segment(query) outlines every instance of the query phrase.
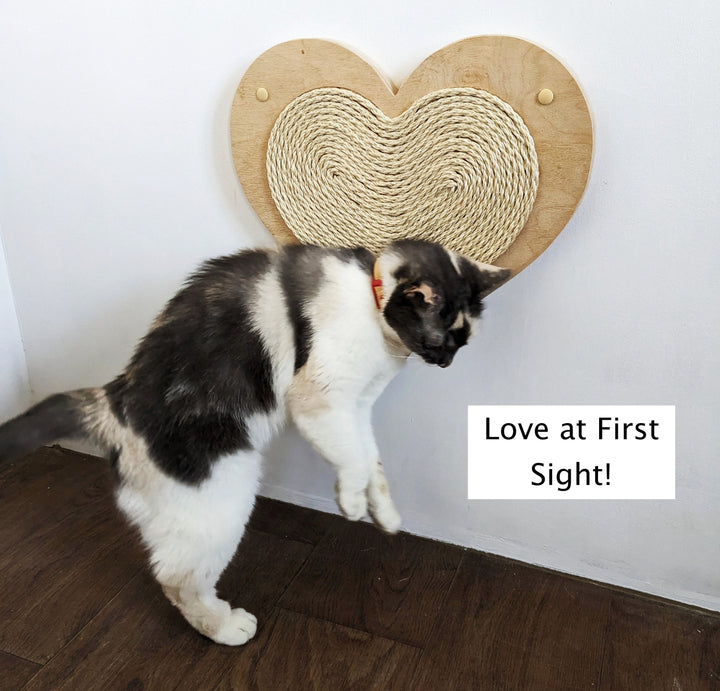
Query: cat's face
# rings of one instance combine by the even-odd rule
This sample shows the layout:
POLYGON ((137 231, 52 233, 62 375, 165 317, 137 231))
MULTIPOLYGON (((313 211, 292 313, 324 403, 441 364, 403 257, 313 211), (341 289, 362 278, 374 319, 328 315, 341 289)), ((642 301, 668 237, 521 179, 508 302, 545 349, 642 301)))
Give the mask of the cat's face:
POLYGON ((509 277, 509 270, 478 263, 456 255, 433 243, 406 240, 394 243, 387 252, 392 256, 390 272, 392 291, 384 307, 384 317, 406 347, 430 364, 446 367, 450 365, 458 349, 467 343, 482 310, 482 298, 509 277))

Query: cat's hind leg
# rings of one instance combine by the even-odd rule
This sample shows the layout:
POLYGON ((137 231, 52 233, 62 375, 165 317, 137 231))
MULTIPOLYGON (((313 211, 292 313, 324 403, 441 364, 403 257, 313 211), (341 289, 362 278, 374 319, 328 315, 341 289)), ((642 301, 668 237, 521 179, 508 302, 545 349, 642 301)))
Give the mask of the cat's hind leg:
POLYGON ((242 645, 254 636, 257 628, 257 620, 253 615, 241 608, 231 608, 228 602, 218 598, 215 593, 215 585, 203 572, 201 567, 184 575, 177 574, 164 576, 166 582, 160 581, 163 591, 173 605, 177 607, 186 619, 197 631, 219 643, 229 645, 242 645))
POLYGON ((229 603, 218 598, 215 590, 218 579, 230 561, 242 536, 253 505, 260 474, 260 456, 255 452, 246 452, 215 461, 210 477, 197 485, 189 485, 170 478, 149 465, 145 469, 147 475, 141 486, 133 486, 132 477, 122 483, 117 495, 119 507, 140 530, 143 540, 149 551, 152 569, 165 594, 195 629, 216 642, 229 645, 242 645, 255 635, 257 623, 255 617, 241 608, 232 609, 229 603))

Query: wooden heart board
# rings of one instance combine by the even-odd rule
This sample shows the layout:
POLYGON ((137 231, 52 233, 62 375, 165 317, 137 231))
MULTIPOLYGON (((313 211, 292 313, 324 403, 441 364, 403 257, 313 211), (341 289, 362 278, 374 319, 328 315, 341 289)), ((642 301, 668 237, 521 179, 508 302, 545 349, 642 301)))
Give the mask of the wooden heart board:
POLYGON ((425 96, 447 89, 470 88, 488 92, 509 105, 521 118, 532 136, 539 169, 539 179, 534 203, 524 226, 512 243, 493 263, 518 273, 542 253, 567 224, 582 196, 590 170, 593 144, 592 125, 588 107, 579 86, 567 69, 545 50, 527 41, 506 36, 482 36, 465 39, 439 50, 420 64, 403 85, 397 88, 357 54, 335 43, 317 39, 294 40, 274 46, 254 61, 241 80, 233 101, 231 117, 231 143, 236 170, 248 200, 270 232, 281 242, 297 242, 275 203, 268 180, 267 163, 268 144, 274 125, 287 106, 304 94, 317 89, 341 89, 356 93, 371 102, 388 118, 398 118, 425 96))

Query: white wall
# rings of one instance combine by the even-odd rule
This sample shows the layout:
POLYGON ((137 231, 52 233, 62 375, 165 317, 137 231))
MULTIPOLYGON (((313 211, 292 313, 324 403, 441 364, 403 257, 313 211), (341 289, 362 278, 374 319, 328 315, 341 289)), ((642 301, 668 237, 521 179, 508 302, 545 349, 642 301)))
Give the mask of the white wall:
MULTIPOLYGON (((483 333, 446 372, 411 364, 380 400, 376 413, 379 440, 406 529, 720 610, 716 529, 720 522, 717 418, 720 411, 720 299, 717 287, 720 150, 718 97, 720 8, 706 1, 635 3, 520 2, 460 0, 369 3, 365 0, 245 3, 231 2, 95 2, 39 0, 4 8, 0 28, 0 218, 32 386, 37 397, 55 390, 105 382, 124 365, 136 340, 188 270, 205 257, 270 240, 236 183, 226 131, 234 86, 253 59, 276 42, 299 37, 329 37, 359 50, 400 83, 425 56, 450 42, 473 34, 500 33, 525 37, 553 50, 578 76, 593 110, 597 148, 588 190, 574 218, 557 241, 537 262, 490 299, 483 333), (677 500, 660 502, 466 502, 466 405, 484 403, 600 403, 675 404, 677 408, 677 500)), ((270 449, 265 492, 321 508, 331 507, 333 477, 292 431, 270 449)), ((22 378, 22 364, 14 360, 9 367, 22 378)))
POLYGON ((16 415, 19 411, 30 403, 31 395, 25 356, 10 283, 8 275, 5 253, 1 241, 2 236, 0 231, 0 421, 16 415))

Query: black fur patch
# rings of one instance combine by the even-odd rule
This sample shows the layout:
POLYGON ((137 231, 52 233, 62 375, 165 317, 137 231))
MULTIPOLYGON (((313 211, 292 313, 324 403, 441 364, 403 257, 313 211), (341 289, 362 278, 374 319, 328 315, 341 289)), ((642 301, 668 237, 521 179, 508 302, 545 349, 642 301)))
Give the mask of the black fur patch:
POLYGON ((328 256, 334 256, 345 262, 355 262, 369 274, 373 271, 374 257, 369 250, 362 248, 346 249, 331 249, 308 245, 291 245, 284 249, 280 264, 280 278, 287 306, 289 319, 294 331, 295 349, 295 357, 294 368, 295 372, 301 369, 307 361, 311 349, 313 336, 311 324, 304 312, 304 307, 317 295, 322 279, 322 259, 328 256))
POLYGON ((309 356, 313 334, 309 318, 304 314, 304 306, 317 294, 322 276, 322 270, 319 259, 322 256, 315 247, 303 245, 292 245, 284 249, 280 265, 280 280, 287 307, 289 320, 294 330, 295 352, 294 372, 302 368, 309 356))
MULTIPOLYGON (((368 274, 372 274, 375 261, 374 255, 366 248, 359 247, 348 250, 341 250, 341 252, 348 252, 368 274)), ((345 261, 350 260, 343 255, 342 255, 345 261)))
POLYGON ((416 282, 425 279, 432 278, 436 281, 444 284, 457 285, 458 279, 458 274, 446 250, 438 244, 417 240, 406 239, 394 242, 391 247, 405 260, 396 270, 395 277, 400 281, 416 282))
POLYGON ((111 410, 121 425, 126 426, 128 423, 123 404, 123 393, 127 385, 126 374, 121 374, 105 386, 105 391, 111 410))
POLYGON ((59 393, 51 396, 32 407, 24 413, 0 426, 0 462, 12 460, 33 451, 42 445, 63 438, 77 437, 83 435, 83 415, 79 399, 68 393, 59 393))
POLYGON ((276 404, 272 383, 272 364, 260 337, 253 329, 248 304, 258 280, 271 267, 271 253, 264 251, 249 251, 208 261, 168 304, 153 328, 141 342, 126 371, 104 389, 114 413, 147 442, 152 457, 164 471, 176 479, 189 483, 197 483, 208 477, 213 461, 221 455, 250 447, 246 420, 251 414, 270 411, 276 404))
POLYGON ((120 482, 121 478, 119 470, 119 459, 121 452, 121 448, 114 446, 109 450, 108 456, 115 481, 120 482))

